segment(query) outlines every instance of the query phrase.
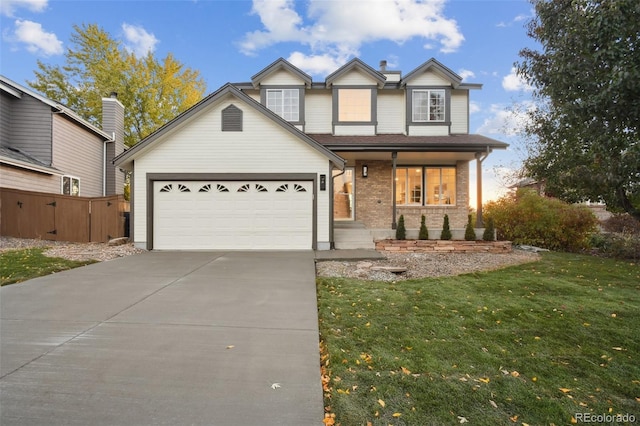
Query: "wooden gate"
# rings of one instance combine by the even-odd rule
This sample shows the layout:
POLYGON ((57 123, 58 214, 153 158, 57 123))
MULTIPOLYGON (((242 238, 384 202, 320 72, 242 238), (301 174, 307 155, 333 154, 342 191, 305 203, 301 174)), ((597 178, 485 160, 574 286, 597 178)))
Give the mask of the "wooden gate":
POLYGON ((124 213, 125 205, 122 195, 97 198, 77 197, 0 188, 0 235, 7 236, 61 241, 82 242, 105 242, 112 238, 124 236, 124 213))

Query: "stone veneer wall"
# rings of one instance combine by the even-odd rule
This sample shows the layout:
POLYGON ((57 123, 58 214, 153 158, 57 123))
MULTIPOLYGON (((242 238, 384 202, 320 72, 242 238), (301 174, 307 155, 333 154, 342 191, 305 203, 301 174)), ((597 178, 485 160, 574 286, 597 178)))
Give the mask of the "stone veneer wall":
POLYGON ((380 240, 375 242, 376 246, 376 250, 383 251, 408 252, 440 252, 463 253, 509 253, 513 250, 511 241, 480 241, 436 240, 380 240))
MULTIPOLYGON (((392 220, 392 161, 360 161, 356 162, 355 179, 355 219, 364 223, 368 229, 390 229, 392 220), (368 165, 368 178, 362 178, 362 164, 368 165)), ((397 206, 396 213, 396 220, 404 214, 406 228, 419 228, 422 214, 426 216, 426 224, 429 229, 442 229, 444 215, 448 213, 451 228, 465 228, 469 211, 469 161, 459 161, 457 165, 456 204, 451 206, 397 206)))

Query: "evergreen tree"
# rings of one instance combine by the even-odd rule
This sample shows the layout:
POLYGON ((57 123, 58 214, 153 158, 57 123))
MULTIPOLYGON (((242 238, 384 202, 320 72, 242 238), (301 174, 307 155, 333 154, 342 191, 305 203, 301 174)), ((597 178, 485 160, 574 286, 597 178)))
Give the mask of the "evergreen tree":
POLYGON ((465 229, 465 240, 468 241, 475 241, 476 237, 475 230, 472 224, 472 215, 468 215, 468 222, 465 229))
POLYGON ((442 240, 450 240, 452 239, 452 235, 450 229, 449 218, 447 214, 445 214, 444 219, 443 227, 440 238, 442 240))
POLYGON ((396 231, 396 239, 399 240, 405 240, 406 238, 406 230, 405 226, 404 217, 402 214, 399 219, 396 231))
POLYGON ((494 241, 495 237, 495 233, 494 222, 492 217, 489 217, 488 220, 487 225, 484 231, 483 236, 483 240, 486 241, 494 241))
POLYGON ((418 239, 421 240, 428 240, 429 236, 428 235, 428 230, 426 226, 425 221, 426 220, 425 215, 421 215, 421 222, 418 239))

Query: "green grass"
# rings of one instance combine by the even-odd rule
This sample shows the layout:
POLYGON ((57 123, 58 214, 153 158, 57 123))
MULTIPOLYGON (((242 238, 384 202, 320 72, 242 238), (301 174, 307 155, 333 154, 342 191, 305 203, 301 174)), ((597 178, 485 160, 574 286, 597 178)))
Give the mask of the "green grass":
POLYGON ((324 372, 330 379, 325 385, 325 406, 335 417, 335 425, 451 425, 467 421, 473 425, 568 425, 576 413, 609 414, 630 413, 640 420, 640 266, 634 263, 570 254, 547 253, 540 261, 491 272, 389 283, 330 278, 318 278, 319 310, 324 372))
POLYGON ((0 253, 0 286, 21 282, 34 278, 45 275, 94 263, 96 261, 73 261, 60 258, 48 257, 43 254, 45 248, 30 248, 32 249, 12 250, 0 253))

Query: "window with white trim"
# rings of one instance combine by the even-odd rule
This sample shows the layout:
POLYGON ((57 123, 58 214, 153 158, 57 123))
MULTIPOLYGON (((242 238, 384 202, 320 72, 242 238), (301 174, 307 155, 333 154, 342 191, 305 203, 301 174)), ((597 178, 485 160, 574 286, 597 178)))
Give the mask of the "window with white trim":
POLYGON ((417 206, 455 205, 456 201, 456 167, 432 167, 414 166, 412 167, 397 167, 395 179, 396 185, 395 200, 396 198, 396 205, 417 206))
POLYGON ((422 167, 398 167, 396 170, 396 205, 422 205, 422 167))
POLYGON ((287 121, 298 122, 300 117, 299 98, 300 97, 298 89, 266 89, 266 107, 287 121))
POLYGON ((80 179, 75 177, 69 176, 62 176, 62 194, 64 195, 79 196, 80 188, 80 179))
POLYGON ((445 90, 441 89, 413 89, 412 94, 412 122, 445 122, 445 90))
POLYGON ((425 197, 426 205, 451 205, 455 204, 456 196, 456 169, 453 167, 440 167, 436 168, 425 168, 425 197))

